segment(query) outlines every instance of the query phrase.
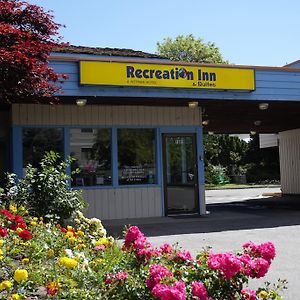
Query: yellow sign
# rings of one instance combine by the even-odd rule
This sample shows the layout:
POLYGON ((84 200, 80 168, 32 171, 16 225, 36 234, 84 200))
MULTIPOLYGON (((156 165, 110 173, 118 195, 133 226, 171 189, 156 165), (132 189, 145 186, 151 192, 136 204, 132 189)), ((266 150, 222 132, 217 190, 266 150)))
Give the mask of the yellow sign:
POLYGON ((178 88, 214 89, 231 90, 255 90, 255 78, 253 69, 221 67, 208 67, 184 65, 151 64, 147 64, 124 62, 108 62, 80 61, 80 84, 89 85, 102 85, 125 86, 157 87, 178 88))

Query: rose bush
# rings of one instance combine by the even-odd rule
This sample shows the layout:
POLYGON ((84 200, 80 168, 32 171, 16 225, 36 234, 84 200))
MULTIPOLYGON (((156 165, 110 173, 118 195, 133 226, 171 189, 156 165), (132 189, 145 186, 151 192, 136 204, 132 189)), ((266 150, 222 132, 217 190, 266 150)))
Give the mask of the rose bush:
POLYGON ((248 288, 247 284, 250 278, 259 278, 264 276, 268 270, 275 255, 275 249, 273 244, 269 242, 258 245, 251 242, 244 244, 242 250, 237 253, 215 253, 210 250, 203 250, 194 258, 189 252, 164 243, 159 249, 152 246, 138 227, 132 226, 125 231, 124 241, 121 246, 111 237, 107 237, 106 232, 99 220, 95 218, 91 219, 85 218, 81 212, 77 212, 74 225, 65 227, 51 222, 46 223, 42 217, 38 218, 30 215, 25 207, 11 204, 0 210, 0 299, 145 299, 178 300, 191 299, 195 300, 258 299, 280 299, 279 294, 268 286, 255 291, 248 288))

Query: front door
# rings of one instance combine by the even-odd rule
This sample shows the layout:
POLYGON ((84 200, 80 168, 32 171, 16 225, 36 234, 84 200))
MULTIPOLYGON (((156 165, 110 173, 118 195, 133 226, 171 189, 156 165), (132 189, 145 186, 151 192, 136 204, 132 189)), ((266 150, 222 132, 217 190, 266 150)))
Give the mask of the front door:
POLYGON ((163 145, 164 187, 165 209, 165 215, 185 213, 194 213, 198 212, 198 184, 196 151, 196 138, 195 134, 163 134, 163 145))

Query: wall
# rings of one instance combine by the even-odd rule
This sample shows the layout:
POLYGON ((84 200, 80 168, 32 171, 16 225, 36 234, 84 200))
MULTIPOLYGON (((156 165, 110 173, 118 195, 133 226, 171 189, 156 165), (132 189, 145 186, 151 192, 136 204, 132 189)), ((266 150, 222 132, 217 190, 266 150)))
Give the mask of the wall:
MULTIPOLYGON (((13 104, 12 109, 12 121, 14 126, 60 125, 89 126, 89 125, 118 126, 126 125, 131 126, 163 126, 164 129, 171 125, 175 132, 178 125, 181 130, 185 130, 180 126, 196 126, 200 129, 201 121, 201 108, 175 107, 131 106, 88 105, 84 107, 79 107, 75 105, 59 105, 55 106, 31 104, 13 104)), ((163 209, 162 188, 160 184, 155 186, 108 188, 94 188, 90 187, 84 191, 84 195, 89 204, 87 216, 92 217, 98 217, 102 219, 111 219, 163 216, 163 209)), ((201 203, 201 210, 205 211, 205 203, 201 203)), ((204 190, 204 185, 199 191, 204 190)), ((202 192, 203 199, 200 199, 204 202, 204 196, 202 192)), ((204 184, 203 174, 201 177, 204 184)))
POLYGON ((87 105, 84 107, 79 107, 75 105, 60 105, 52 106, 48 105, 26 104, 14 104, 12 107, 12 121, 14 125, 102 125, 126 125, 171 126, 179 126, 183 125, 190 126, 201 126, 201 108, 192 109, 188 107, 169 107, 147 106, 131 106, 87 105))
MULTIPOLYGON (((282 101, 286 100, 291 101, 299 101, 300 87, 300 73, 299 69, 287 68, 255 67, 255 78, 256 90, 252 92, 246 91, 222 91, 201 89, 203 90, 193 89, 151 88, 139 87, 123 87, 79 85, 79 65, 78 61, 56 61, 52 60, 50 64, 56 72, 66 74, 70 77, 62 84, 63 92, 62 96, 80 96, 84 97, 97 95, 98 96, 125 97, 156 97, 194 99, 207 99, 230 100, 242 100, 267 101, 282 101)), ((88 57, 78 56, 78 59, 89 59, 88 57)))
POLYGON ((280 162, 281 182, 281 186, 283 194, 300 194, 300 129, 294 129, 296 130, 291 130, 279 133, 279 148, 280 162))

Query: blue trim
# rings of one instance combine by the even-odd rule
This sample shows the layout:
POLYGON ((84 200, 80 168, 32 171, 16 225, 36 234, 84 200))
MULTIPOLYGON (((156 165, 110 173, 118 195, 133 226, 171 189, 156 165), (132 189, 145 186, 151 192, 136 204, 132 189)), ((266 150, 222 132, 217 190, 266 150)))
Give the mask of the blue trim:
POLYGON ((117 131, 117 127, 112 127, 112 140, 111 147, 112 155, 111 159, 112 159, 111 163, 112 167, 112 186, 115 187, 119 187, 118 178, 118 148, 117 131))
POLYGON ((162 183, 162 170, 161 149, 162 149, 161 144, 160 132, 159 128, 156 128, 155 135, 155 146, 156 146, 155 150, 156 168, 156 183, 159 185, 163 184, 162 183))
POLYGON ((201 207, 205 206, 205 199, 202 199, 201 195, 201 191, 200 187, 204 185, 205 181, 204 162, 204 157, 203 138, 203 128, 204 127, 201 126, 197 127, 196 142, 196 151, 197 155, 198 179, 198 199, 199 203, 198 204, 199 210, 199 214, 203 214, 206 213, 201 211, 201 207))
POLYGON ((22 136, 22 127, 20 126, 13 126, 12 129, 12 167, 13 173, 17 174, 20 177, 24 176, 23 175, 23 155, 22 136))
POLYGON ((197 150, 198 168, 198 180, 200 185, 203 185, 205 183, 204 168, 204 157, 203 138, 203 127, 201 126, 200 125, 197 129, 197 141, 196 139, 197 146, 197 150))
MULTIPOLYGON (((130 126, 126 125, 115 125, 113 126, 109 125, 105 126, 89 125, 19 125, 13 127, 13 148, 13 171, 21 177, 23 174, 23 163, 22 130, 24 128, 62 128, 64 133, 64 158, 68 157, 70 154, 70 128, 111 128, 111 147, 112 155, 111 159, 112 171, 112 185, 98 186, 89 186, 71 187, 75 189, 91 190, 102 189, 129 188, 152 187, 161 187, 162 199, 162 210, 163 216, 165 208, 164 206, 163 179, 163 160, 162 137, 162 133, 197 133, 197 153, 204 155, 203 154, 202 139, 202 127, 194 126, 160 126, 134 125, 130 126), (118 152, 117 129, 120 128, 155 128, 155 144, 156 166, 156 183, 152 184, 144 184, 140 185, 136 184, 132 185, 119 185, 118 180, 118 152)), ((199 185, 204 181, 204 168, 203 163, 198 163, 198 171, 199 185)), ((69 167, 66 173, 70 174, 71 172, 69 167)))
MULTIPOLYGON (((63 130, 63 134, 64 152, 64 159, 66 160, 70 155, 70 129, 66 127, 64 127, 63 130)), ((66 172, 70 177, 71 173, 71 166, 69 166, 66 171, 66 172)))
POLYGON ((162 133, 161 128, 158 128, 157 133, 158 131, 158 140, 157 138, 158 144, 158 162, 159 170, 158 168, 159 175, 159 179, 160 179, 159 183, 161 188, 161 202, 162 212, 162 216, 165 216, 165 207, 164 188, 164 180, 163 171, 164 173, 163 166, 163 149, 164 151, 162 144, 162 133))
POLYGON ((193 133, 197 132, 197 126, 166 126, 162 126, 161 128, 160 126, 161 133, 193 133))
POLYGON ((174 126, 146 125, 67 125, 63 124, 57 125, 38 125, 34 124, 30 125, 26 124, 27 125, 16 125, 13 127, 28 128, 70 128, 68 129, 77 128, 117 128, 129 128, 127 129, 136 128, 152 128, 156 129, 158 128, 160 129, 162 133, 171 133, 175 132, 182 133, 187 133, 196 132, 197 128, 197 126, 174 126))
POLYGON ((156 184, 135 184, 131 185, 121 185, 115 186, 111 185, 107 185, 89 186, 73 186, 70 188, 77 190, 93 190, 110 189, 114 189, 131 188, 143 188, 156 187, 160 187, 160 185, 156 184))

